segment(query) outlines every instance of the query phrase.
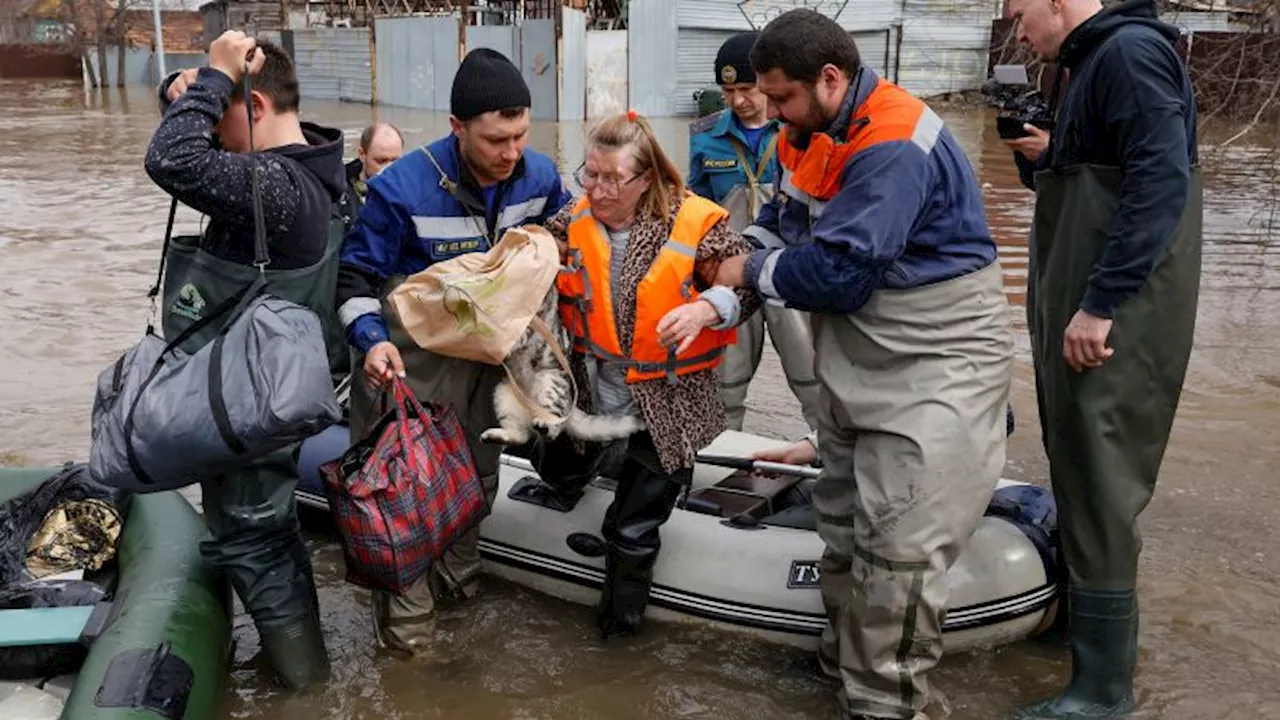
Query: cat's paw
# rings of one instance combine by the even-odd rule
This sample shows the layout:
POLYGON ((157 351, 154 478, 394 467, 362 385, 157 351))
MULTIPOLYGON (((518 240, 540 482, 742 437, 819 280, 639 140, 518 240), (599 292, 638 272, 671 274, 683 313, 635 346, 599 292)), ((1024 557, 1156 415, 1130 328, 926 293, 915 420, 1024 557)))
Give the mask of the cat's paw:
POLYGON ((640 415, 630 415, 623 417, 619 417, 615 416, 615 419, 625 428, 637 431, 645 429, 646 425, 643 419, 640 415))
POLYGON ((490 428, 481 433, 480 438, 482 442, 507 445, 514 445, 521 444, 522 441, 516 438, 514 434, 502 428, 490 428))

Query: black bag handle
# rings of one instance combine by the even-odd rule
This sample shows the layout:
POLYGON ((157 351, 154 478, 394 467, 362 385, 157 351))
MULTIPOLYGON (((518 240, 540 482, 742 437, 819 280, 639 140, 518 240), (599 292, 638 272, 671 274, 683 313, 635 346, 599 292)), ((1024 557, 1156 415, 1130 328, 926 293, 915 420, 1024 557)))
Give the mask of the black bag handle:
POLYGON ((170 206, 162 250, 155 280, 147 295, 151 306, 151 314, 148 318, 145 334, 149 335, 154 334, 155 329, 154 324, 155 320, 156 300, 161 288, 169 246, 172 236, 178 202, 176 198, 171 198, 170 206))
MULTIPOLYGON (((259 176, 261 172, 261 166, 255 162, 251 167, 252 181, 252 197, 254 220, 255 244, 255 257, 254 264, 263 274, 270 261, 269 256, 261 197, 259 176)), ((252 100, 252 85, 249 59, 257 52, 256 46, 245 62, 243 77, 243 92, 248 121, 248 133, 251 159, 255 150, 253 136, 254 122, 252 100)))

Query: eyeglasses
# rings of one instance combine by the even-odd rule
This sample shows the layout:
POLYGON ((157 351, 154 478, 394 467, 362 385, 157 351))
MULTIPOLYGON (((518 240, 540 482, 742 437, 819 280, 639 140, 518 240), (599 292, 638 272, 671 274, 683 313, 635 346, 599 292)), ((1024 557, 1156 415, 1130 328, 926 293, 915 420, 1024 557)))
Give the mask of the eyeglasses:
POLYGON ((583 162, 575 171, 573 176, 576 182, 585 189, 589 189, 589 185, 594 186, 598 184, 605 195, 617 195, 621 190, 622 186, 630 183, 640 177, 643 173, 635 175, 626 180, 621 181, 616 178, 600 178, 599 174, 588 171, 583 162))

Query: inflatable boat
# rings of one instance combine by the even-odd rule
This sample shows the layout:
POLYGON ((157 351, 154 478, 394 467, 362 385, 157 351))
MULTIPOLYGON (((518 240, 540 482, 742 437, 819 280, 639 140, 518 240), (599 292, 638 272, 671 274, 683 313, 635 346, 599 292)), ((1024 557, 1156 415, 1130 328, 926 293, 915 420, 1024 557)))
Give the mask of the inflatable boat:
MULTIPOLYGON (((810 493, 817 470, 787 477, 699 463, 695 469, 693 485, 661 529, 662 547, 655 569, 647 616, 662 620, 702 623, 808 649, 816 649, 826 620, 819 589, 819 563, 824 546, 815 529, 810 493)), ((950 595, 943 633, 948 651, 1005 644, 1036 635, 1051 625, 1057 608, 1055 507, 1048 490, 1003 479, 967 548, 949 571, 950 595)), ((547 493, 529 460, 504 453, 501 459, 499 489, 491 515, 482 522, 480 549, 487 571, 538 591, 581 604, 596 604, 604 576, 604 543, 599 530, 615 486, 609 478, 596 477, 575 500, 547 493)), ((348 428, 338 424, 304 443, 300 457, 299 505, 325 511, 329 507, 316 468, 348 447, 348 428)), ((746 458, 753 451, 786 443, 728 430, 701 455, 746 458)))
MULTIPOLYGON (((11 652, 34 646, 87 646, 83 662, 74 671, 54 676, 0 679, 0 718, 127 720, 204 720, 215 715, 231 651, 230 593, 224 581, 200 560, 199 542, 205 531, 204 523, 190 503, 175 491, 129 497, 121 506, 124 516, 114 558, 101 582, 106 593, 104 600, 91 606, 0 610, 0 650, 11 652)), ((69 468, 0 468, 0 503, 20 495, 69 468)))

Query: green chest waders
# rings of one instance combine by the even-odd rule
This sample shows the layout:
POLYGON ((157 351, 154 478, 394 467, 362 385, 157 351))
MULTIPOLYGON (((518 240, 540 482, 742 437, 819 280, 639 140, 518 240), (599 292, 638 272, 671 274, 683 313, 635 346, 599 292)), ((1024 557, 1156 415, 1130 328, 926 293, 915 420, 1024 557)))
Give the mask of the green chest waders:
POLYGON ((1107 343, 1114 353, 1102 367, 1077 373, 1064 362, 1063 332, 1080 305, 1095 265, 1104 251, 1112 219, 1119 210, 1122 175, 1118 168, 1079 164, 1036 174, 1037 200, 1031 240, 1027 308, 1043 437, 1059 514, 1062 545, 1069 574, 1069 640, 1073 657, 1073 677, 1067 693, 1022 711, 1018 717, 1112 717, 1132 706, 1132 679, 1137 657, 1138 612, 1134 590, 1141 542, 1136 519, 1151 498, 1172 425, 1191 351, 1198 301, 1202 235, 1202 173, 1197 164, 1192 166, 1187 201, 1169 248, 1138 293, 1120 304, 1107 343))
MULTIPOLYGON (((203 513, 210 533, 201 544, 201 552, 211 564, 225 572, 252 618, 276 670, 291 687, 299 688, 323 681, 329 676, 329 663, 319 623, 318 603, 309 555, 301 540, 293 492, 298 481, 294 445, 262 457, 244 469, 201 484, 203 513)), ((174 337, 230 296, 234 295, 263 272, 267 277, 267 292, 315 310, 324 327, 331 368, 336 357, 346 355, 346 343, 334 307, 339 247, 342 237, 340 223, 331 223, 325 256, 308 268, 274 270, 228 262, 202 250, 200 236, 171 237, 176 200, 171 209, 161 265, 163 278, 162 319, 165 337, 174 337)), ((198 348, 217 332, 216 323, 188 339, 188 347, 198 348)), ((256 221, 262 223, 259 205, 256 221)))

